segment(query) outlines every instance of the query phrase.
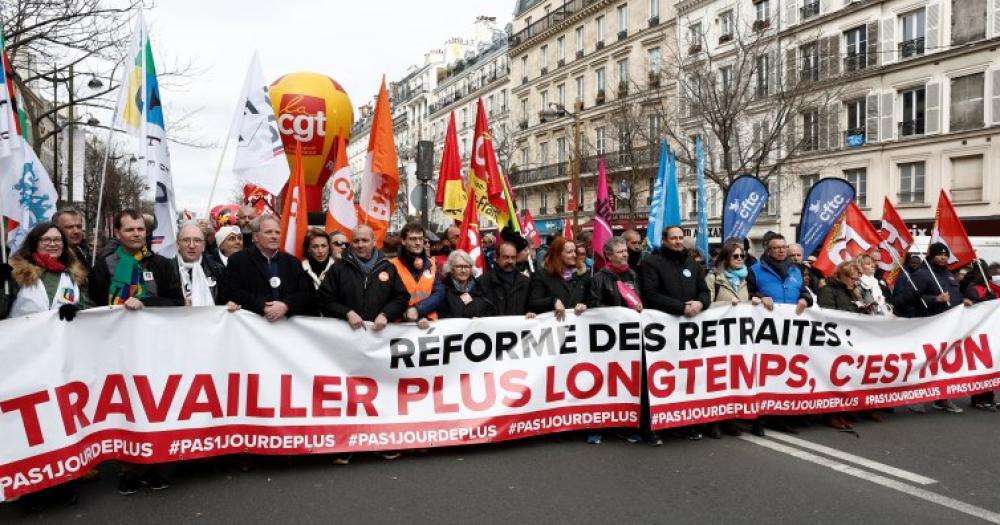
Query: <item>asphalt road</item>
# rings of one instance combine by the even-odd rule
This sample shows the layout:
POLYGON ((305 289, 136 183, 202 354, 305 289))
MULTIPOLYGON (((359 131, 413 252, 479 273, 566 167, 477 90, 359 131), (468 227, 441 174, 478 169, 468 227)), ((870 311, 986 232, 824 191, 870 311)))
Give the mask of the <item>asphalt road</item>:
POLYGON ((792 437, 771 431, 765 439, 749 437, 693 442, 672 438, 659 448, 628 444, 612 437, 600 446, 588 445, 577 435, 558 441, 546 438, 497 445, 444 449, 388 461, 372 456, 358 456, 347 466, 332 466, 327 458, 262 458, 251 472, 241 472, 232 460, 180 465, 168 490, 157 492, 146 490, 125 498, 116 492, 116 465, 103 464, 100 479, 81 484, 79 503, 31 512, 20 502, 0 505, 0 523, 122 523, 146 525, 165 523, 504 523, 707 523, 830 524, 894 523, 917 524, 1000 523, 1000 414, 969 410, 959 415, 932 412, 922 416, 902 409, 882 423, 857 423, 858 435, 837 432, 817 424, 792 437))

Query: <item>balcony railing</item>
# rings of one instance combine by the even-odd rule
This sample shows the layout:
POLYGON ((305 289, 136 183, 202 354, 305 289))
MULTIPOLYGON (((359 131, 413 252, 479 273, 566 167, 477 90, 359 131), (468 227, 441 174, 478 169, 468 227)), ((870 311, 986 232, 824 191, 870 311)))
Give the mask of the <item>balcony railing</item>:
POLYGON ((925 123, 923 117, 911 120, 905 120, 898 123, 899 137, 912 136, 917 136, 924 135, 925 131, 925 123))
POLYGON ((800 8, 801 20, 807 20, 814 17, 819 15, 820 11, 820 1, 812 1, 814 2, 807 3, 800 8))
POLYGON ((866 132, 865 127, 860 127, 847 130, 843 133, 845 147, 852 148, 863 146, 866 142, 866 132))
MULTIPOLYGON (((658 161, 659 145, 636 146, 630 150, 605 153, 606 168, 610 171, 640 168, 652 168, 658 161)), ((518 169, 511 172, 511 183, 516 186, 525 184, 558 180, 566 177, 568 163, 564 161, 526 169, 518 169)), ((592 155, 581 159, 580 174, 593 174, 597 171, 600 155, 592 155)))
POLYGON ((902 42, 898 45, 899 54, 901 59, 909 58, 923 55, 925 51, 925 39, 922 37, 917 38, 902 42))
POLYGON ((648 24, 650 28, 651 28, 656 26, 660 24, 660 20, 659 16, 654 16, 650 18, 649 17, 648 24))
POLYGON ((864 70, 867 65, 867 53, 849 53, 844 59, 844 72, 854 72, 864 70))
POLYGON ((556 27, 570 16, 585 9, 600 0, 567 0, 560 6, 554 9, 548 14, 521 30, 508 36, 508 43, 511 48, 519 45, 534 37, 539 35, 550 29, 556 27))
POLYGON ((810 152, 811 151, 815 151, 819 149, 818 137, 810 134, 806 134, 803 138, 800 144, 800 151, 810 152))
POLYGON ((769 28, 771 24, 769 19, 765 19, 761 20, 755 20, 753 24, 753 31, 761 31, 765 30, 769 28))
POLYGON ((627 30, 622 30, 617 33, 617 37, 618 41, 621 41, 627 38, 628 34, 627 30))
POLYGON ((800 72, 800 77, 801 81, 806 82, 813 82, 818 81, 819 77, 819 68, 816 66, 809 66, 807 67, 803 67, 800 72))

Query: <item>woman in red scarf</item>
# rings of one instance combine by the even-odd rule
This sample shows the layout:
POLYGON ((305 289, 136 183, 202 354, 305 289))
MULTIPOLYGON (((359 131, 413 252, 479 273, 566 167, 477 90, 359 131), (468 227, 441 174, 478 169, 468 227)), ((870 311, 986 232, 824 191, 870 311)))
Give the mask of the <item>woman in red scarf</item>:
POLYGON ((84 294, 87 272, 70 249, 67 237, 55 224, 46 222, 38 225, 28 234, 22 246, 11 258, 12 277, 17 288, 9 317, 16 317, 58 309, 60 318, 71 322, 79 309, 93 306, 84 294))

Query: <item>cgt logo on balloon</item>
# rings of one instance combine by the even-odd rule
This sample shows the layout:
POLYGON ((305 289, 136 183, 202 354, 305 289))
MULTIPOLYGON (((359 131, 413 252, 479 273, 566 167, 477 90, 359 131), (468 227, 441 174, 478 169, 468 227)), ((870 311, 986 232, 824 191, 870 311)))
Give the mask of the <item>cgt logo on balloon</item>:
POLYGON ((307 95, 293 94, 286 94, 281 97, 279 114, 277 118, 279 129, 284 139, 285 147, 294 150, 294 144, 291 139, 302 144, 303 155, 317 155, 322 153, 326 132, 326 104, 324 99, 307 95))

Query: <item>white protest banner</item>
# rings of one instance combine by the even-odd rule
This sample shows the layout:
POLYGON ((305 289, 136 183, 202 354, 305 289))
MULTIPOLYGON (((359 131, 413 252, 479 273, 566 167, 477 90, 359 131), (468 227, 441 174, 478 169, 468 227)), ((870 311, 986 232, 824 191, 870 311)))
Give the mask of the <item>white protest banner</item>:
POLYGON ((957 307, 931 319, 891 319, 810 308, 797 317, 792 306, 779 305, 772 311, 748 305, 712 308, 693 319, 678 318, 649 309, 642 313, 652 425, 653 430, 730 419, 751 419, 764 414, 789 415, 864 410, 966 396, 1000 388, 1000 356, 992 348, 1000 348, 1000 302, 993 301, 972 307, 957 307))
POLYGON ((602 310, 570 323, 556 323, 550 314, 530 321, 520 317, 443 320, 429 331, 394 324, 381 331, 353 331, 340 320, 303 317, 272 323, 247 312, 232 314, 220 307, 148 309, 138 312, 102 308, 83 312, 70 324, 48 313, 0 322, 5 344, 0 349, 5 378, 0 384, 0 501, 75 478, 102 461, 114 458, 136 463, 167 462, 233 453, 296 454, 393 450, 493 442, 570 430, 638 426, 642 365, 638 314, 624 309, 602 310), (625 334, 625 345, 606 344, 604 325, 625 334), (589 341, 592 328, 601 340, 589 341))

